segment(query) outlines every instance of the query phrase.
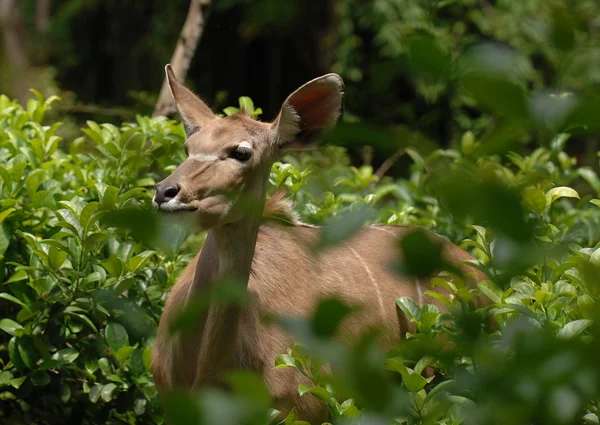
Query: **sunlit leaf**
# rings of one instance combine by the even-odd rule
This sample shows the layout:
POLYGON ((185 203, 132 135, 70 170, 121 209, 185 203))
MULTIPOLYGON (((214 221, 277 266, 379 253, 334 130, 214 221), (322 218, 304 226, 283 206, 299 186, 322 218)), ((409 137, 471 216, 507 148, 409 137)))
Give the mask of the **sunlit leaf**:
POLYGON ((549 190, 546 194, 547 205, 549 206, 555 201, 560 198, 564 197, 575 198, 579 199, 579 194, 574 189, 567 187, 557 187, 549 190))
POLYGON ((580 334, 594 322, 592 320, 584 319, 579 319, 581 320, 576 320, 568 323, 557 333, 557 337, 563 339, 570 339, 580 334))

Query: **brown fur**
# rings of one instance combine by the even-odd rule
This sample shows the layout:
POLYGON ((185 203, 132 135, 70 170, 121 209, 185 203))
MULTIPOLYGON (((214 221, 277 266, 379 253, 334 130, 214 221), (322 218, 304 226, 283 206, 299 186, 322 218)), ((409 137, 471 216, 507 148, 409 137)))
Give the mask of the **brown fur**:
MULTIPOLYGON (((287 98, 274 123, 262 123, 242 115, 217 119, 207 106, 174 79, 166 69, 174 98, 188 129, 193 129, 186 144, 190 156, 171 175, 157 186, 157 192, 165 187, 177 187, 176 197, 161 197, 157 207, 166 212, 185 210, 182 214, 208 232, 203 248, 181 275, 168 297, 158 330, 152 358, 152 370, 158 390, 162 395, 177 388, 196 389, 208 384, 224 386, 223 374, 233 369, 247 369, 261 374, 278 408, 285 412, 296 405, 301 419, 320 423, 327 419, 327 407, 310 395, 298 396, 298 383, 308 383, 293 369, 273 369, 275 358, 294 344, 294 338, 275 325, 260 319, 265 316, 310 316, 320 299, 334 295, 361 309, 341 323, 338 335, 341 340, 350 341, 367 329, 374 327, 381 329, 380 344, 387 348, 413 328, 406 317, 396 311, 395 300, 402 296, 411 298, 420 304, 431 303, 445 310, 436 300, 423 294, 430 287, 428 278, 421 280, 399 276, 390 268, 398 258, 398 240, 412 230, 406 227, 374 226, 363 228, 346 241, 317 254, 312 249, 318 241, 320 229, 297 222, 290 203, 278 192, 265 202, 269 171, 278 151, 283 148, 307 146, 316 132, 335 124, 342 110, 343 83, 339 77, 330 74, 307 83, 287 98), (211 304, 190 333, 169 333, 170 323, 189 303, 206 296, 208 290, 226 278, 235 280, 249 296, 250 301, 244 308, 234 305, 211 304), (268 223, 257 214, 250 213, 242 198, 251 200, 268 219, 274 219, 279 223, 268 223), (243 162, 231 157, 231 152, 241 146, 251 150, 252 156, 243 162)), ((429 232, 429 236, 443 243, 445 258, 466 272, 470 269, 460 261, 472 258, 453 244, 429 232)), ((477 278, 485 278, 481 273, 472 270, 477 278)))

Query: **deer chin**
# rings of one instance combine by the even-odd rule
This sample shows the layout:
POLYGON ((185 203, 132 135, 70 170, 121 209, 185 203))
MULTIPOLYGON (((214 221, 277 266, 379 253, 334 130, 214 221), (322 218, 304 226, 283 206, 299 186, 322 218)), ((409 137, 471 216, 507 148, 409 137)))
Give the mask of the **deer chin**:
POLYGON ((231 203, 223 196, 219 195, 216 195, 192 201, 186 205, 186 210, 184 210, 185 222, 194 231, 204 231, 222 225, 226 224, 230 221, 231 203))

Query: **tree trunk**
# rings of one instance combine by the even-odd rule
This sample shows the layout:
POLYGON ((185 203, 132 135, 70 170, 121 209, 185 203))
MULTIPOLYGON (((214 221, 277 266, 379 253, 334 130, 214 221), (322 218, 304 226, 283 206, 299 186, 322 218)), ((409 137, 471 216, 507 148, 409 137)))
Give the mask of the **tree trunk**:
MULTIPOLYGON (((200 39, 205 26, 205 10, 210 4, 212 0, 191 0, 187 16, 174 52, 171 59, 170 63, 178 80, 183 82, 186 76, 200 39)), ((165 78, 162 86, 155 109, 152 116, 168 115, 168 114, 177 111, 165 78)))
POLYGON ((39 34, 44 35, 48 32, 50 21, 51 0, 38 0, 36 8, 36 30, 39 34))
POLYGON ((24 104, 29 95, 29 76, 31 67, 27 47, 27 37, 22 16, 21 7, 21 0, 2 0, 0 3, 0 27, 2 30, 4 48, 10 71, 10 79, 12 82, 12 89, 10 94, 14 96, 23 104, 24 104))

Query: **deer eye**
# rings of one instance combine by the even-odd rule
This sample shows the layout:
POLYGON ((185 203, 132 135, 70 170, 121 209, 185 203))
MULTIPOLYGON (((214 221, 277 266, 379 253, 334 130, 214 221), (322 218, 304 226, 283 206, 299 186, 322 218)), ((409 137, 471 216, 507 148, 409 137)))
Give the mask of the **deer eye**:
POLYGON ((230 154, 230 158, 232 158, 236 160, 241 162, 245 162, 249 160, 252 154, 252 150, 250 148, 243 146, 239 146, 232 150, 230 154))

